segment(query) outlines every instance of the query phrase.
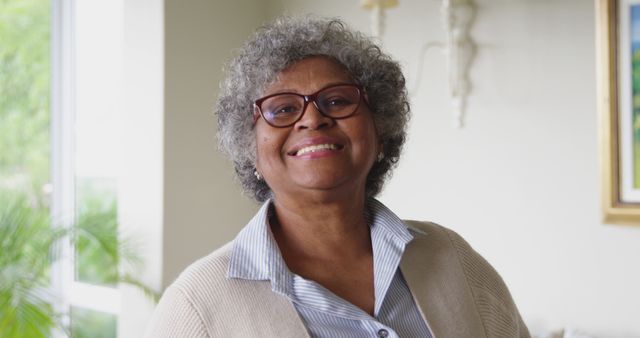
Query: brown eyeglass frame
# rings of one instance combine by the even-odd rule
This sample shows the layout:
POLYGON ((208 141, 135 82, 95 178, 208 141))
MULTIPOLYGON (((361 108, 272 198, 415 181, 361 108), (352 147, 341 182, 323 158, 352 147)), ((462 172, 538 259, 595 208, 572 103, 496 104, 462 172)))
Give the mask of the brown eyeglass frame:
POLYGON ((254 125, 261 116, 267 124, 275 128, 286 128, 291 126, 298 122, 305 115, 309 102, 313 102, 315 107, 321 115, 335 120, 347 118, 353 116, 358 110, 363 101, 368 105, 368 99, 363 87, 357 84, 349 83, 341 83, 337 84, 333 84, 322 88, 311 94, 307 95, 291 92, 283 92, 271 94, 254 101, 253 123, 254 125), (355 87, 358 91, 359 99, 358 103, 353 112, 345 116, 338 117, 334 117, 326 114, 320 109, 316 100, 319 93, 325 90, 335 87, 340 87, 343 86, 355 87), (292 123, 282 126, 277 126, 272 124, 264 116, 260 105, 267 99, 280 95, 294 95, 303 98, 304 102, 302 109, 302 113, 292 123))

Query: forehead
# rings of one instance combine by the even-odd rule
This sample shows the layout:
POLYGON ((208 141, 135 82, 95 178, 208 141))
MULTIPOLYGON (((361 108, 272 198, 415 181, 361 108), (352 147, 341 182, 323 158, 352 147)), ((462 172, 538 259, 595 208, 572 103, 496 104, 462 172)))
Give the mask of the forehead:
POLYGON ((280 92, 294 92, 306 94, 314 92, 328 85, 342 83, 353 83, 354 81, 346 68, 337 62, 325 56, 314 56, 303 59, 292 64, 276 75, 275 81, 268 85, 264 94, 267 95, 280 92))

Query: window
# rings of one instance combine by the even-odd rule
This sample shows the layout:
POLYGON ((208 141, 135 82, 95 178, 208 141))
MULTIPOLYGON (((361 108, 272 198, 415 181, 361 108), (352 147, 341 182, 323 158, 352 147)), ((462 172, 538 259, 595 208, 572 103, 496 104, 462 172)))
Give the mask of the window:
POLYGON ((49 146, 50 68, 49 59, 50 9, 46 0, 5 0, 0 7, 0 73, 0 186, 3 194, 21 194, 28 198, 37 210, 48 210, 49 174, 49 146))
MULTIPOLYGON (((119 110, 122 75, 122 1, 82 0, 0 0, 0 138, 0 290, 0 332, 13 336, 43 337, 60 320, 53 313, 69 314, 61 319, 75 337, 115 337, 120 295, 117 287, 121 255, 117 230, 118 220, 117 189, 120 164, 119 110), (77 229, 73 248, 70 241, 63 241, 60 258, 49 264, 49 248, 56 235, 48 230, 52 227, 77 229), (37 325, 25 330, 29 323, 37 325), (34 295, 38 295, 36 303, 32 301, 34 295)), ((54 336, 63 336, 62 330, 52 332, 54 336)))
POLYGON ((0 333, 10 336, 42 336, 36 325, 28 325, 37 321, 47 328, 52 326, 53 308, 38 295, 47 288, 50 274, 48 251, 49 208, 51 203, 50 166, 50 108, 51 104, 50 87, 51 72, 50 57, 51 8, 48 0, 2 0, 0 4, 0 85, 0 316, 0 333))
POLYGON ((59 6, 54 14, 54 40, 58 62, 53 83, 58 86, 53 95, 59 99, 53 110, 53 197, 54 215, 64 215, 57 226, 65 227, 74 226, 82 236, 76 237, 75 248, 68 244, 63 250, 63 258, 53 269, 54 284, 62 298, 59 311, 70 314, 71 336, 76 337, 116 337, 120 295, 117 288, 119 277, 118 266, 121 254, 118 243, 117 188, 121 153, 118 134, 120 93, 122 77, 122 1, 106 1, 94 0, 55 2, 59 6))

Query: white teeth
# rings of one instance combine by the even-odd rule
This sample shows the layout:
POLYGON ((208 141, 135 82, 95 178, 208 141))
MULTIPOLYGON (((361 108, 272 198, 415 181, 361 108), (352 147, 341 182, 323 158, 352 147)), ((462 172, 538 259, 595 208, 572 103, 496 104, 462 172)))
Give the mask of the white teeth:
POLYGON ((333 150, 337 149, 337 146, 333 144, 317 144, 319 145, 314 145, 302 148, 297 151, 296 156, 299 156, 307 153, 314 152, 322 150, 333 150))

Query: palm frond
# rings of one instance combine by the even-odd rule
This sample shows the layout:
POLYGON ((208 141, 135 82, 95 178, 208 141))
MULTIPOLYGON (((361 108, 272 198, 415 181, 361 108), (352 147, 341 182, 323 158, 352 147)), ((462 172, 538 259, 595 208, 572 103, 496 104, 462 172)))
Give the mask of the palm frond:
POLYGON ((130 275, 121 273, 119 268, 123 263, 135 267, 143 261, 137 253, 134 236, 124 236, 118 233, 117 212, 114 204, 82 211, 71 228, 51 228, 48 211, 32 204, 25 197, 0 195, 0 276, 0 338, 11 337, 46 337, 53 328, 68 332, 69 328, 63 326, 62 318, 68 314, 57 313, 53 307, 54 299, 48 290, 49 286, 49 271, 51 262, 60 258, 58 247, 61 240, 71 240, 75 246, 77 255, 76 260, 79 276, 91 278, 101 284, 127 283, 140 289, 147 296, 155 301, 159 298, 158 293, 130 275))
POLYGON ((157 303, 159 301, 161 294, 149 287, 145 284, 141 282, 137 279, 128 274, 124 274, 120 279, 120 283, 125 283, 136 287, 140 289, 147 297, 157 303))

